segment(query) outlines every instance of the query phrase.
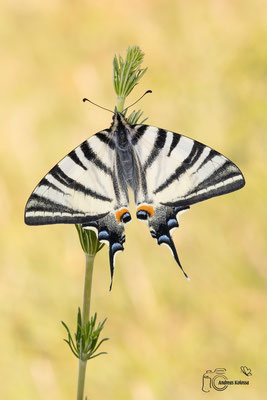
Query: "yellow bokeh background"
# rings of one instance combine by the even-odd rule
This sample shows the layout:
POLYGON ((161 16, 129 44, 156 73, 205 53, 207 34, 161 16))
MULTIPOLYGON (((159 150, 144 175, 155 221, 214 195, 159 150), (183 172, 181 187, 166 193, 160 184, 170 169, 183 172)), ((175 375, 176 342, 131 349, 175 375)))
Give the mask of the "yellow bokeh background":
POLYGON ((97 256, 94 274, 92 310, 97 311, 100 319, 108 318, 104 334, 111 339, 102 346, 109 354, 88 362, 86 392, 89 400, 123 400, 230 399, 264 399, 266 394, 267 356, 266 292, 267 264, 266 180, 267 126, 267 3, 262 0, 242 0, 166 1, 160 0, 106 1, 61 1, 10 0, 1 5, 1 52, 0 57, 1 75, 0 216, 0 327, 0 399, 43 400, 76 399, 77 361, 62 340, 66 335, 60 321, 64 321, 74 330, 77 308, 82 302, 84 259, 74 226, 60 226, 26 227, 23 221, 24 205, 33 188, 52 166, 73 148, 94 133, 110 126, 110 114, 89 104, 83 104, 81 100, 85 96, 106 107, 114 108, 115 98, 112 83, 112 60, 115 53, 124 55, 128 45, 139 45, 146 54, 144 65, 150 67, 141 82, 128 99, 128 104, 148 89, 154 90, 139 103, 150 124, 184 134, 205 143, 226 155, 240 167, 246 178, 246 187, 240 191, 192 206, 190 211, 181 217, 180 227, 173 236, 183 265, 192 280, 187 282, 166 248, 157 246, 145 225, 133 219, 126 229, 127 239, 124 252, 117 257, 113 290, 109 296, 109 269, 107 247, 97 256), (249 385, 228 387, 224 392, 201 392, 202 376, 208 369, 225 368, 228 379, 246 379, 239 369, 243 364, 252 369, 249 385))

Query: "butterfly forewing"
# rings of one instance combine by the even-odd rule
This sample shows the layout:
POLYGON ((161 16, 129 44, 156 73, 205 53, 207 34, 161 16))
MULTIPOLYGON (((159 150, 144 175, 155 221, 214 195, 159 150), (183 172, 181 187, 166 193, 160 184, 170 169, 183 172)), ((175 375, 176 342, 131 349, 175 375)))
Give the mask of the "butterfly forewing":
MULTIPOLYGON (((221 154, 207 146, 199 142, 184 136, 172 132, 149 126, 146 126, 144 133, 134 145, 135 150, 146 173, 147 189, 147 200, 151 200, 157 204, 165 204, 175 206, 188 205, 205 200, 209 198, 228 193, 243 187, 245 183, 242 173, 237 166, 221 154)), ((137 131, 140 128, 136 126, 137 131)))
POLYGON ((104 216, 114 208, 116 201, 114 186, 115 175, 113 171, 114 163, 114 145, 108 131, 102 131, 85 141, 60 161, 41 181, 34 190, 27 203, 25 213, 25 222, 30 225, 50 224, 59 223, 84 223, 92 220, 96 220, 104 216))

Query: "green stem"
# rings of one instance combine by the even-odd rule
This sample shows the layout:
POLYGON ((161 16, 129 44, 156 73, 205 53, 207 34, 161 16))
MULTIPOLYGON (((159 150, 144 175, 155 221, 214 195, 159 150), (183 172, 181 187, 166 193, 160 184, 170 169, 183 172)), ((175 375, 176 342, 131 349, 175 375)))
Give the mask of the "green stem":
MULTIPOLYGON (((86 265, 84 285, 83 303, 82 314, 82 322, 83 328, 89 320, 90 313, 91 293, 93 272, 94 258, 95 257, 85 253, 86 259, 86 265)), ((84 393, 85 379, 87 360, 83 360, 79 359, 79 366, 78 383, 77 396, 77 400, 83 400, 84 393)))
POLYGON ((122 112, 124 108, 125 96, 117 96, 117 110, 118 112, 122 112))
POLYGON ((77 400, 83 400, 84 392, 85 380, 87 361, 79 360, 79 368, 78 383, 77 396, 77 400))
POLYGON ((85 326, 89 320, 90 312, 91 295, 92 283, 93 272, 94 258, 96 257, 85 253, 86 261, 86 267, 84 285, 83 303, 82 316, 82 322, 83 326, 85 326))

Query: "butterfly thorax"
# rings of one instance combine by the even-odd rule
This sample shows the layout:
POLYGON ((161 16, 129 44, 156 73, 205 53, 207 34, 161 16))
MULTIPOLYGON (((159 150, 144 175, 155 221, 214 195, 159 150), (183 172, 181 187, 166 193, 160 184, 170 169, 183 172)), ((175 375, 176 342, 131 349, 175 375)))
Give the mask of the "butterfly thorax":
POLYGON ((115 142, 116 148, 123 151, 128 150, 131 145, 131 127, 127 122, 123 115, 119 113, 115 113, 113 119, 113 121, 111 127, 111 131, 113 135, 115 142))

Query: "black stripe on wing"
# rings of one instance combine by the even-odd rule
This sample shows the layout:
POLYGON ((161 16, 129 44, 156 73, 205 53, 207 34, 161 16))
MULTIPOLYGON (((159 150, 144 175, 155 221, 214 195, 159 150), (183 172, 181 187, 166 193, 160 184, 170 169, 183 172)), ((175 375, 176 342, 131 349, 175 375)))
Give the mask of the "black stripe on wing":
POLYGON ((55 185, 53 183, 49 182, 49 181, 45 176, 40 182, 38 185, 38 187, 44 186, 47 189, 52 188, 52 189, 57 191, 62 194, 65 194, 65 192, 55 185))
POLYGON ((50 216, 47 212, 42 216, 39 215, 35 216, 33 215, 29 216, 25 215, 25 223, 30 226, 47 225, 51 225, 60 223, 61 224, 79 224, 88 223, 104 217, 108 214, 107 213, 95 215, 96 216, 76 216, 68 215, 70 216, 65 215, 61 216, 52 214, 50 216))
POLYGON ((216 151, 212 149, 210 149, 210 151, 207 156, 198 167, 197 170, 197 172, 207 163, 213 159, 216 155, 219 156, 221 156, 221 154, 216 151))
POLYGON ((182 164, 178 166, 174 172, 166 179, 166 181, 159 186, 154 190, 154 194, 156 194, 160 192, 166 188, 171 185, 172 182, 179 179, 180 176, 185 173, 188 168, 192 167, 194 163, 198 160, 202 153, 205 147, 198 142, 195 141, 191 150, 189 154, 182 163, 182 164))
POLYGON ((217 183, 213 184, 210 180, 202 183, 192 190, 187 193, 184 197, 176 201, 170 202, 162 202, 161 205, 172 206, 185 206, 194 204, 205 200, 232 192, 242 188, 245 184, 245 180, 240 170, 233 164, 231 165, 236 167, 238 171, 236 173, 232 172, 225 178, 216 178, 217 183), (225 182, 228 180, 229 178, 229 182, 225 182))
POLYGON ((81 161, 77 155, 75 150, 71 151, 68 155, 68 158, 69 156, 72 160, 74 162, 85 170, 87 170, 87 168, 81 161))
POLYGON ((106 144, 110 147, 110 149, 114 150, 115 149, 115 145, 114 141, 111 136, 111 134, 109 130, 105 131, 102 131, 93 135, 95 136, 101 141, 106 144))
POLYGON ((136 125, 138 126, 133 126, 134 129, 135 127, 136 132, 134 134, 132 138, 132 145, 136 145, 140 139, 141 139, 145 132, 147 128, 147 125, 136 125))
POLYGON ((167 156, 170 157, 172 152, 178 144, 180 140, 181 136, 182 135, 176 134, 173 133, 172 143, 171 144, 170 149, 167 156))
POLYGON ((150 167, 156 159, 159 154, 160 154, 161 150, 164 146, 166 142, 167 134, 167 133, 165 130, 161 129, 159 129, 157 133, 157 137, 155 141, 154 145, 151 152, 148 157, 145 163, 143 168, 145 170, 150 167))
POLYGON ((56 165, 50 172, 51 175, 59 182, 69 188, 82 193, 96 199, 107 202, 111 202, 113 200, 112 199, 96 192, 91 189, 86 187, 80 183, 71 178, 63 172, 59 166, 60 165, 56 165))
POLYGON ((62 223, 70 223, 74 224, 81 223, 85 223, 93 220, 97 220, 107 215, 107 213, 100 214, 96 214, 92 216, 89 216, 85 213, 79 210, 74 209, 65 205, 60 204, 33 193, 28 201, 26 206, 24 219, 27 225, 38 225, 62 223))
POLYGON ((111 169, 104 164, 98 157, 97 155, 92 149, 87 140, 81 144, 80 148, 82 151, 86 159, 91 162, 101 170, 107 174, 111 176, 112 174, 112 173, 111 169))
POLYGON ((75 213, 81 213, 82 215, 86 215, 84 214, 79 211, 72 208, 55 202, 51 200, 41 196, 34 193, 33 193, 29 199, 26 206, 26 215, 28 211, 29 212, 34 211, 39 212, 39 211, 60 212, 58 211, 63 212, 74 214, 75 213))
MULTIPOLYGON (((232 162, 228 161, 226 161, 222 166, 214 170, 214 172, 209 176, 205 179, 190 192, 187 194, 189 195, 194 193, 203 189, 208 189, 213 187, 211 186, 216 186, 216 185, 229 179, 232 178, 240 176, 240 171, 234 166, 232 162)), ((230 183, 231 184, 234 182, 230 183)))

